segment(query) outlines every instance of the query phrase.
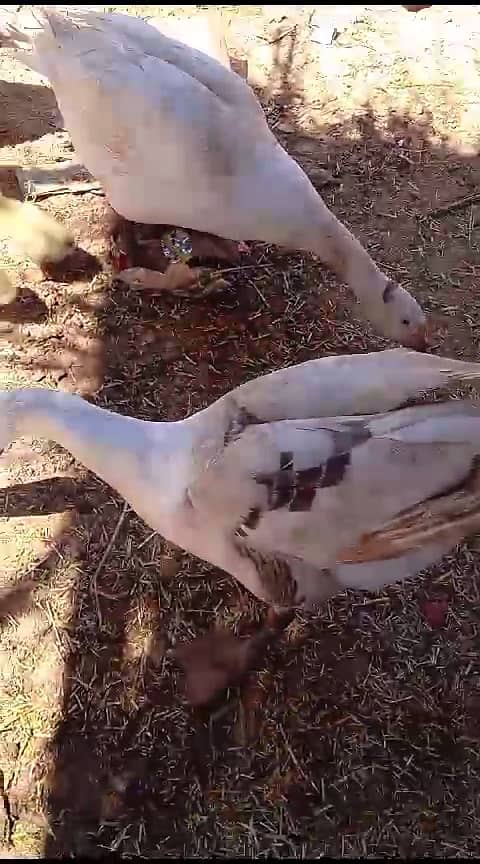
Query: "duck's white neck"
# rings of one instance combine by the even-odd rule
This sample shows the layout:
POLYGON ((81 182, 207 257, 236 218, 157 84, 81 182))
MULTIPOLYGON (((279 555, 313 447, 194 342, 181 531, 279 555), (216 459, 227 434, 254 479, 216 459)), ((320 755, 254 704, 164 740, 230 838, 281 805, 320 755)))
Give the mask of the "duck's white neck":
POLYGON ((70 452, 77 460, 116 490, 142 515, 153 485, 157 498, 169 495, 169 457, 178 447, 179 436, 172 430, 182 424, 170 423, 152 423, 116 414, 91 405, 80 397, 63 392, 39 389, 23 389, 0 393, 0 448, 4 448, 15 438, 27 435, 53 440, 70 452), (161 476, 163 483, 155 482, 161 476))
POLYGON ((386 275, 380 270, 364 247, 360 243, 350 232, 332 213, 328 211, 328 219, 321 211, 318 215, 318 222, 316 234, 310 238, 308 251, 313 252, 324 262, 350 287, 357 298, 363 305, 369 305, 374 294, 377 301, 381 300, 387 281, 386 275))
POLYGON ((336 273, 340 279, 346 282, 363 305, 368 307, 373 302, 381 300, 388 278, 381 271, 361 244, 328 208, 302 169, 279 145, 275 144, 274 150, 275 158, 268 163, 268 172, 264 169, 269 187, 264 188, 259 185, 257 198, 259 218, 262 218, 261 196, 276 217, 269 225, 271 236, 264 238, 280 245, 313 253, 336 273))
POLYGON ((368 306, 374 297, 377 302, 381 300, 388 279, 375 263, 367 251, 348 229, 327 207, 318 193, 312 188, 311 193, 306 197, 302 230, 303 236, 298 235, 298 247, 315 254, 323 262, 329 266, 336 275, 350 287, 357 299, 363 304, 368 306))

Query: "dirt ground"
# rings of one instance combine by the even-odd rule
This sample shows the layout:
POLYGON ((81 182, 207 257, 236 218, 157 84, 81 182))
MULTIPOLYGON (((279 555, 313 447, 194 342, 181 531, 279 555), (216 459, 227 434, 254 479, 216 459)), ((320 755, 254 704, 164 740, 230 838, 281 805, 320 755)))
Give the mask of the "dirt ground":
MULTIPOLYGON (((420 579, 373 595, 348 593, 327 604, 319 617, 298 616, 264 668, 211 712, 192 711, 183 700, 179 673, 166 656, 166 648, 221 623, 245 633, 266 611, 230 579, 167 544, 149 529, 106 487, 53 444, 25 439, 15 443, 0 459, 0 635, 0 778, 4 836, 19 851, 99 857, 108 851, 146 856, 348 857, 405 856, 463 857, 478 854, 480 839, 480 693, 478 555, 475 539, 420 579), (100 602, 98 606, 91 586, 97 576, 100 602), (118 528, 108 559, 101 559, 118 528)), ((477 6, 439 7, 412 16, 399 6, 362 7, 330 47, 309 43, 300 22, 277 39, 279 7, 223 7, 232 54, 248 57, 250 75, 278 138, 305 168, 334 212, 354 230, 380 264, 419 297, 436 322, 436 352, 477 359, 480 334, 480 302, 476 294, 479 259, 480 12, 477 6)), ((114 410, 148 419, 174 419, 196 410, 245 379, 287 364, 323 355, 385 347, 355 319, 349 295, 314 259, 258 245, 229 277, 232 286, 220 296, 192 302, 149 296, 113 286, 107 270, 74 275, 68 283, 49 281, 5 243, 4 259, 21 289, 16 303, 0 309, 0 386, 34 385, 68 388, 114 410)), ((58 130, 55 99, 44 81, 18 64, 5 48, 0 51, 0 163, 30 165, 72 156, 68 135, 58 130)), ((102 262, 105 252, 104 199, 91 193, 51 197, 41 205, 72 227, 81 246, 102 262)))

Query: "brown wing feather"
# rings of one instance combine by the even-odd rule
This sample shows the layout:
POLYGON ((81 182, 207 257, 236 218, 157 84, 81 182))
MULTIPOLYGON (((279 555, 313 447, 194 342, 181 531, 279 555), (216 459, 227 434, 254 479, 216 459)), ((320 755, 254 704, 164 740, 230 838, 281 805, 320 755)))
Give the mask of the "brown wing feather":
POLYGON ((408 552, 432 542, 444 542, 450 534, 456 537, 460 534, 467 535, 480 527, 480 464, 475 460, 472 470, 460 488, 452 489, 446 494, 428 500, 402 513, 388 523, 380 530, 364 536, 359 544, 344 551, 338 557, 339 563, 350 564, 400 557, 408 552))

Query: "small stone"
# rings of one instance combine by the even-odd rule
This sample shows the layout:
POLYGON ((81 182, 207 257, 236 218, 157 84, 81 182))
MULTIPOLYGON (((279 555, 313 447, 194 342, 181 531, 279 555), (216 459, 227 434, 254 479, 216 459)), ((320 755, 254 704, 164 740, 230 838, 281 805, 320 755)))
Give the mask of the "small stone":
POLYGON ((171 362, 179 359, 182 355, 182 348, 179 342, 174 339, 167 339, 161 344, 160 351, 162 358, 165 362, 171 362))
POLYGON ((336 6, 334 15, 331 11, 325 10, 321 7, 316 10, 310 20, 310 40, 318 44, 327 45, 331 45, 334 41, 343 31, 356 22, 357 18, 357 14, 352 7, 348 7, 336 6))
POLYGON ((330 171, 319 167, 313 167, 308 172, 309 178, 313 184, 318 187, 324 187, 328 185, 340 185, 340 181, 336 178, 333 175, 330 171))
POLYGON ((31 284, 39 284, 44 281, 44 276, 40 268, 36 267, 37 268, 31 267, 33 268, 25 268, 23 271, 22 276, 25 281, 31 284))
POLYGON ((160 578, 165 581, 174 578, 178 573, 181 567, 181 562, 174 558, 166 556, 162 558, 161 563, 160 578))
POLYGON ((339 31, 333 22, 326 21, 319 25, 313 26, 311 32, 311 41, 318 44, 327 45, 332 44, 339 34, 339 31))
POLYGON ((220 277, 211 280, 206 283, 203 289, 202 296, 209 296, 215 294, 220 293, 230 287, 230 283, 226 280, 220 277))

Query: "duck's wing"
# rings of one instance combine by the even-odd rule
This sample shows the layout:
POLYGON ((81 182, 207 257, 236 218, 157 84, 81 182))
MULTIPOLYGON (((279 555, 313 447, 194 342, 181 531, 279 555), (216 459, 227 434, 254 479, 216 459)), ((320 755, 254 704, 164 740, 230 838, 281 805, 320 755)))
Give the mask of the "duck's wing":
POLYGON ((196 19, 189 19, 183 23, 177 19, 176 25, 166 23, 165 32, 163 32, 161 19, 153 19, 153 24, 140 18, 119 13, 111 13, 105 16, 105 22, 108 27, 113 26, 115 32, 129 40, 132 45, 149 55, 172 64, 200 82, 220 98, 231 103, 241 102, 242 107, 246 99, 251 104, 252 110, 263 113, 259 104, 251 89, 240 76, 233 73, 229 65, 224 38, 218 24, 209 11, 208 16, 199 17, 199 28, 195 29, 196 19), (182 29, 185 33, 185 42, 175 34, 182 34, 182 29), (208 50, 212 44, 212 50, 208 50))
POLYGON ((378 413, 397 408, 425 393, 468 381, 474 383, 480 376, 480 364, 420 353, 403 348, 353 355, 339 355, 312 360, 258 377, 234 389, 210 408, 213 422, 240 424, 242 414, 246 423, 249 417, 262 422, 297 418, 378 413))
MULTIPOLYGON (((77 26, 85 26, 85 23, 108 34, 113 32, 118 40, 126 47, 130 46, 147 55, 169 63, 203 85, 219 98, 232 104, 240 101, 243 108, 246 99, 254 111, 263 116, 263 111, 251 88, 226 65, 201 48, 209 41, 205 37, 205 19, 200 19, 202 24, 198 32, 198 45, 195 41, 195 31, 193 23, 186 24, 188 41, 184 42, 172 36, 162 33, 160 21, 155 26, 138 17, 114 12, 102 15, 81 9, 75 11, 75 19, 77 26)), ((213 20, 209 26, 215 36, 214 28, 213 20)), ((171 28, 171 33, 182 31, 178 28, 171 28)), ((67 15, 72 21, 72 11, 67 15)), ((52 17, 47 7, 46 14, 52 17)))
POLYGON ((250 424, 203 465, 189 488, 189 497, 194 508, 208 523, 220 526, 244 556, 256 565, 260 584, 272 571, 295 583, 294 601, 324 598, 328 581, 330 590, 351 585, 368 589, 412 574, 412 568, 422 568, 480 522, 480 497, 475 466, 480 450, 480 406, 458 400, 442 403, 418 406, 381 415, 250 424), (375 574, 369 573, 368 565, 375 564, 375 574))
POLYGON ((153 25, 139 17, 115 12, 104 13, 81 7, 49 7, 32 4, 0 19, 0 40, 2 47, 31 48, 31 62, 27 53, 21 55, 21 60, 47 77, 58 74, 54 67, 64 52, 76 54, 87 38, 94 44, 94 33, 106 42, 114 43, 125 50, 132 48, 143 54, 169 63, 201 83, 217 96, 230 102, 250 100, 252 109, 262 114, 262 109, 249 86, 229 68, 224 59, 222 63, 204 49, 209 47, 208 34, 217 41, 222 41, 220 53, 224 58, 225 50, 223 35, 210 12, 207 17, 200 16, 197 41, 194 24, 187 21, 188 41, 184 42, 168 35, 168 31, 181 33, 180 25, 167 28, 167 34, 162 33, 161 19, 155 19, 153 25))

